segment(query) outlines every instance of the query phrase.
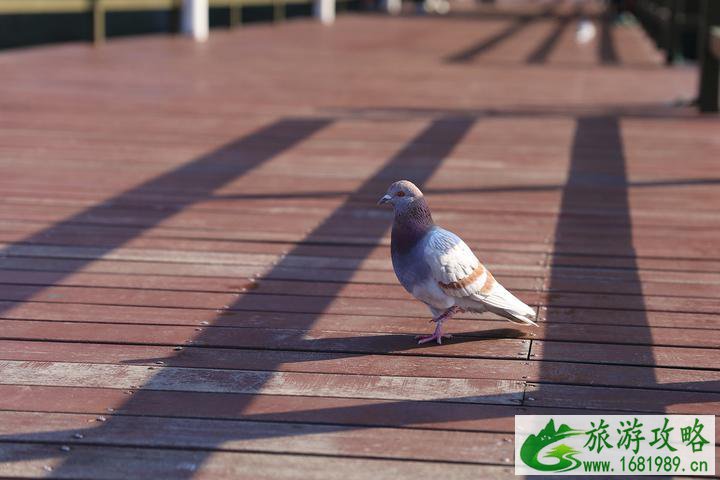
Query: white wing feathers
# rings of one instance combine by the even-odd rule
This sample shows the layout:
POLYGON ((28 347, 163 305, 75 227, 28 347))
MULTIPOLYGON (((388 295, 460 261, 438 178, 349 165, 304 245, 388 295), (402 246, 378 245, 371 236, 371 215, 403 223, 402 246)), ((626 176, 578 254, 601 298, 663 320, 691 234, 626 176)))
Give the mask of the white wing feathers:
POLYGON ((514 322, 529 324, 534 324, 535 311, 514 296, 495 280, 490 272, 484 267, 466 244, 456 235, 439 227, 429 233, 425 247, 424 257, 431 270, 433 278, 445 294, 458 298, 457 305, 472 311, 474 306, 478 311, 489 310, 505 317, 514 322))
POLYGON ((494 281, 490 291, 485 294, 479 294, 480 300, 485 305, 487 309, 506 318, 514 323, 538 325, 534 322, 535 315, 535 311, 508 291, 499 282, 494 281))
POLYGON ((451 232, 436 227, 428 236, 425 251, 425 260, 430 266, 434 280, 439 284, 441 289, 447 294, 456 297, 466 297, 476 292, 478 282, 481 287, 484 277, 476 275, 481 264, 470 249, 461 239, 451 232))

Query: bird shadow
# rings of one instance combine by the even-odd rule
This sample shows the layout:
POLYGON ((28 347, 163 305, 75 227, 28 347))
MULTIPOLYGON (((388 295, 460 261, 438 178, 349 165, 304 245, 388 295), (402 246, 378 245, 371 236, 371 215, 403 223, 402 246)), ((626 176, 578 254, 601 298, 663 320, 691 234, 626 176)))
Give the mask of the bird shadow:
MULTIPOLYGON (((435 342, 419 344, 412 335, 402 334, 383 334, 368 336, 353 336, 311 339, 306 339, 286 345, 282 344, 271 345, 272 350, 309 352, 320 351, 327 353, 323 358, 328 360, 366 355, 388 355, 403 352, 423 352, 418 354, 425 355, 429 353, 435 355, 440 353, 435 342)), ((522 330, 511 328, 495 328, 497 329, 456 332, 452 334, 452 338, 443 340, 443 345, 452 345, 483 342, 501 339, 528 339, 528 334, 522 330)), ((151 365, 160 362, 171 367, 177 356, 171 355, 119 361, 120 364, 135 365, 151 365)), ((283 363, 294 363, 293 359, 289 358, 283 363)), ((201 349, 203 346, 195 346, 191 348, 201 349)), ((307 360, 298 358, 297 362, 302 362, 307 360)), ((231 364, 222 368, 233 368, 231 364)), ((275 365, 269 365, 273 370, 275 365)), ((232 347, 234 351, 239 347, 232 347)))

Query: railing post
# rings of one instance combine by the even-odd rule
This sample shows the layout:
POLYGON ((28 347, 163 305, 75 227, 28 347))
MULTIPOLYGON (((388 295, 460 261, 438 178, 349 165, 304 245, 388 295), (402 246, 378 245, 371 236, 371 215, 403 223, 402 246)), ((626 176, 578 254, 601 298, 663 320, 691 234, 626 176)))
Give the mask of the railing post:
POLYGON ((106 34, 105 21, 105 12, 103 2, 103 0, 94 0, 92 4, 92 34, 93 44, 96 46, 100 45, 104 43, 106 34))
POLYGON ((679 34, 678 21, 679 12, 682 6, 680 0, 669 0, 668 4, 669 14, 668 23, 666 26, 666 37, 665 42, 666 58, 665 60, 667 65, 673 64, 677 56, 678 32, 679 34))
POLYGON ((335 0, 314 0, 314 15, 322 24, 329 25, 334 23, 336 12, 336 7, 335 0))
POLYGON ((172 8, 169 13, 169 30, 173 33, 178 34, 182 32, 182 0, 174 0, 172 8))
POLYGON ((241 24, 242 20, 242 6, 238 0, 231 0, 229 7, 229 27, 231 28, 241 24))
POLYGON ((281 21, 285 19, 285 5, 284 0, 274 0, 273 5, 273 18, 275 22, 281 21))
POLYGON ((209 28, 209 7, 208 0, 183 0, 182 15, 182 32, 187 35, 192 37, 197 41, 204 41, 208 38, 209 28))
POLYGON ((698 59, 700 67, 700 76, 698 100, 698 105, 701 112, 719 112, 719 106, 720 61, 714 54, 710 46, 712 25, 720 25, 720 1, 716 0, 703 0, 701 4, 700 19, 698 33, 698 59))

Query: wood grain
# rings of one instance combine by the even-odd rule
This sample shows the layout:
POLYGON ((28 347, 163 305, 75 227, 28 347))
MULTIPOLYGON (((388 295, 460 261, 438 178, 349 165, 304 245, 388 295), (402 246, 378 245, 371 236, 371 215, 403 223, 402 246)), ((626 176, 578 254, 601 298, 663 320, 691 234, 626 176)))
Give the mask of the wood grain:
MULTIPOLYGON (((689 69, 669 69, 639 27, 598 24, 599 37, 582 46, 576 43, 577 12, 573 2, 542 5, 500 1, 438 16, 341 15, 330 30, 308 20, 214 31, 205 46, 172 36, 117 38, 94 50, 80 43, 0 53, 0 433, 0 477, 101 478, 511 478, 513 415, 533 413, 661 413, 718 414, 719 403, 720 194, 718 118, 700 117, 674 100, 692 96, 696 82, 689 69), (390 182, 407 177, 422 187, 437 223, 461 235, 497 280, 539 311, 540 328, 516 327, 491 314, 457 316, 445 325, 455 337, 442 345, 418 346, 413 337, 430 331, 429 312, 397 284, 388 254, 391 212, 374 204, 390 182)), ((584 13, 600 23, 600 6, 593 4, 584 13)))

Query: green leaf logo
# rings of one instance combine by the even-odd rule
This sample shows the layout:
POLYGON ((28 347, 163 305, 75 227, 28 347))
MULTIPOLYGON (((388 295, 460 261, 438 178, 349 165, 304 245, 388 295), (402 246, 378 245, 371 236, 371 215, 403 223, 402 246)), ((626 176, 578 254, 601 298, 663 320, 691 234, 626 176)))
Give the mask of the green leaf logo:
POLYGON ((547 447, 567 437, 577 435, 585 432, 571 428, 563 423, 556 431, 552 418, 545 427, 536 435, 531 435, 527 437, 520 450, 520 457, 525 464, 537 470, 547 472, 562 472, 572 470, 578 468, 582 462, 574 457, 580 452, 565 444, 560 444, 556 446, 549 452, 544 455, 544 458, 553 458, 557 460, 551 463, 543 463, 539 459, 540 452, 547 447))

